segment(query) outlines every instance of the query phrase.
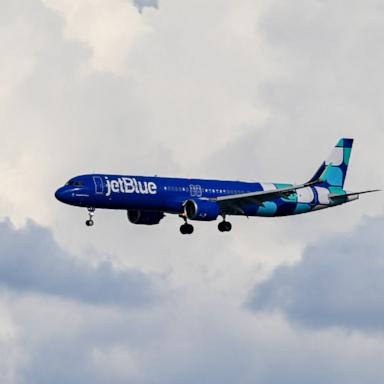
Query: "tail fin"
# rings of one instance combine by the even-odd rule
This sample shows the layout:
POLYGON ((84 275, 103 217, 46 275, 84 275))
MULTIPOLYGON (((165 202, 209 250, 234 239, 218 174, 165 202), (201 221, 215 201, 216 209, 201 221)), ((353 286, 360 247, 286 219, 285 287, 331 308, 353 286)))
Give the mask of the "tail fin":
POLYGON ((353 144, 353 139, 343 138, 342 137, 334 148, 331 154, 327 160, 323 162, 321 166, 309 182, 312 182, 319 179, 326 169, 329 164, 332 164, 326 174, 325 180, 323 182, 328 187, 334 187, 343 188, 347 172, 352 148, 353 144))

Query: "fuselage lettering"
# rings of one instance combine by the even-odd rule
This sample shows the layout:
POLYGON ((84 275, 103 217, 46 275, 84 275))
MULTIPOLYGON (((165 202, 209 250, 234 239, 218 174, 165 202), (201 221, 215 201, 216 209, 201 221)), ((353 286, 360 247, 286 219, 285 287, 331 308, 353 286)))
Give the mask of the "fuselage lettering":
POLYGON ((106 196, 110 196, 113 193, 119 193, 130 194, 134 193, 141 194, 150 194, 152 195, 157 194, 157 185, 153 182, 139 181, 135 178, 127 177, 120 177, 113 180, 109 180, 108 177, 105 177, 106 189, 106 196))

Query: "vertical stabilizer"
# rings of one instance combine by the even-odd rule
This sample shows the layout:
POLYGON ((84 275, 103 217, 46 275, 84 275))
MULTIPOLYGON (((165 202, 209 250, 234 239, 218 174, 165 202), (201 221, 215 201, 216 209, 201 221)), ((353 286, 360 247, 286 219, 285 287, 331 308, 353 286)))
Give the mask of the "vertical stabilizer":
POLYGON ((353 144, 353 139, 343 138, 339 140, 339 141, 328 158, 323 163, 316 173, 310 181, 318 180, 325 170, 328 165, 331 164, 330 168, 327 172, 326 177, 323 183, 328 187, 332 187, 343 188, 345 181, 346 177, 353 144))

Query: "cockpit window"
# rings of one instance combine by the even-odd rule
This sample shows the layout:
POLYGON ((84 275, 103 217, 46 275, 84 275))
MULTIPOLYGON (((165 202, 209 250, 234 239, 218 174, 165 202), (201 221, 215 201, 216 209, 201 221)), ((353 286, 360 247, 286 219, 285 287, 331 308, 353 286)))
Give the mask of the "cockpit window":
POLYGON ((84 186, 84 183, 80 181, 77 181, 72 180, 68 181, 65 185, 67 186, 82 187, 84 186))

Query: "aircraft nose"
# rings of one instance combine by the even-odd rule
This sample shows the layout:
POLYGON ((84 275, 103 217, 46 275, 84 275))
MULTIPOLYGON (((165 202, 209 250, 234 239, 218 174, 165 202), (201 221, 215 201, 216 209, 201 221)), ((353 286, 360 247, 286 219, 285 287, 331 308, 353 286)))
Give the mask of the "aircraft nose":
POLYGON ((65 199, 66 195, 67 195, 65 190, 62 187, 58 189, 55 193, 55 195, 56 199, 60 201, 61 202, 65 202, 66 198, 65 199))

